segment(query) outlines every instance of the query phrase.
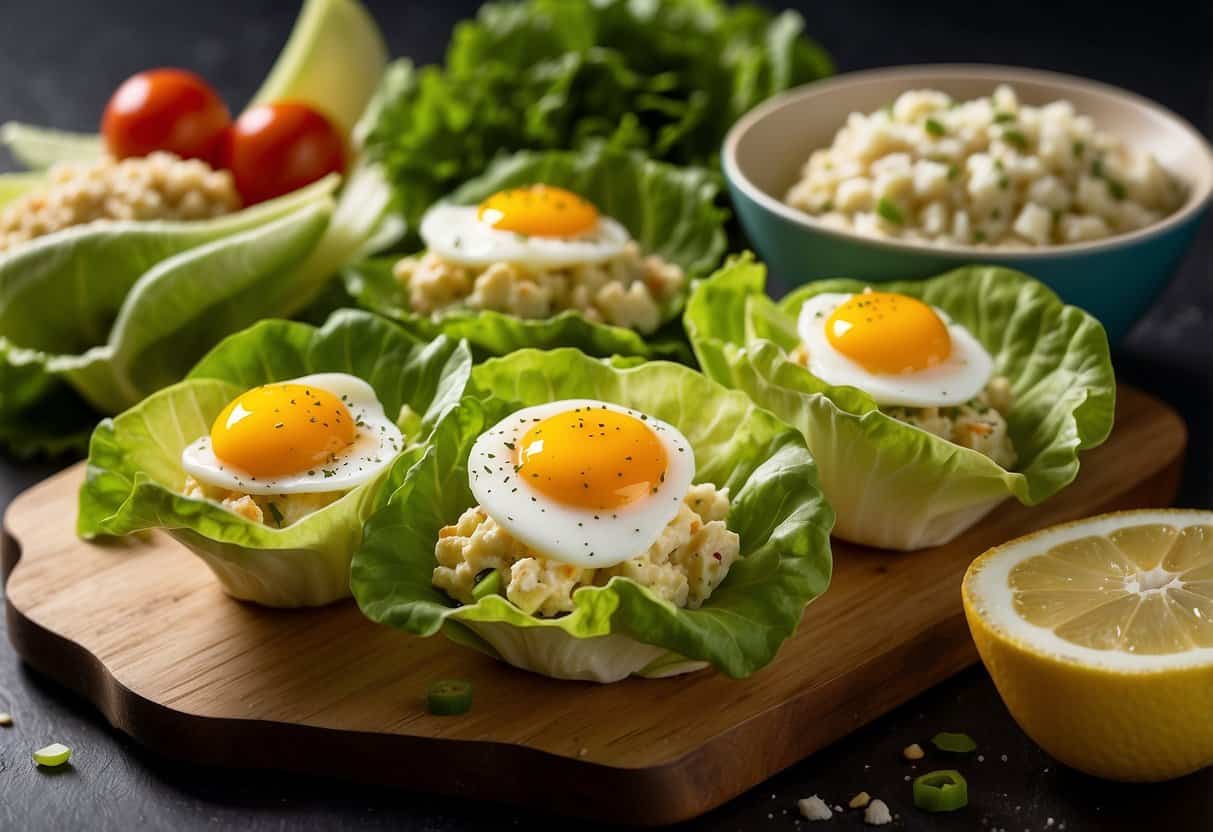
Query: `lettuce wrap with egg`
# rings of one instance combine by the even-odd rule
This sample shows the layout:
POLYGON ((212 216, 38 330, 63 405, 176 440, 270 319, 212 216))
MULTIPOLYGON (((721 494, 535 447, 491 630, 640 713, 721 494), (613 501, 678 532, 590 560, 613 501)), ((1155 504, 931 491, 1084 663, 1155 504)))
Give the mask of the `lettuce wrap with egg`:
POLYGON ((321 327, 279 320, 264 321, 221 342, 196 365, 187 379, 157 392, 121 415, 100 422, 91 438, 86 479, 79 496, 78 532, 85 540, 162 527, 210 565, 226 591, 235 597, 279 607, 320 605, 349 595, 348 564, 361 536, 363 524, 383 492, 396 486, 434 424, 463 395, 472 360, 466 345, 442 336, 428 342, 416 339, 391 322, 364 312, 347 310, 336 313, 321 327), (370 383, 387 416, 402 430, 405 446, 397 456, 398 466, 385 465, 371 480, 311 514, 280 528, 252 522, 214 502, 182 496, 187 475, 182 466, 182 449, 211 430, 212 422, 235 396, 260 385, 323 372, 347 373, 370 383))
POLYGON ((794 633, 806 605, 826 589, 831 573, 829 534, 834 515, 818 488, 815 466, 800 434, 738 392, 728 390, 684 366, 666 362, 633 363, 591 358, 576 350, 523 350, 475 367, 470 393, 440 421, 418 459, 396 463, 398 488, 370 520, 351 569, 353 594, 370 619, 425 637, 438 633, 519 667, 554 677, 612 682, 630 675, 667 676, 711 664, 732 678, 746 677, 772 660, 782 642, 794 633), (582 398, 615 403, 671 424, 687 438, 695 457, 695 480, 729 488, 731 503, 726 526, 740 536, 740 558, 699 609, 678 608, 628 578, 616 576, 603 586, 582 586, 573 593, 574 610, 558 617, 530 616, 501 595, 489 595, 468 606, 458 604, 432 585, 438 532, 476 502, 469 485, 468 454, 477 437, 513 411, 547 402, 582 398))
POLYGON ((993 358, 995 375, 1008 378, 1014 401, 1005 419, 1019 459, 1012 470, 1006 470, 981 453, 955 444, 883 413, 870 395, 852 386, 830 386, 788 356, 801 343, 796 323, 802 304, 819 293, 861 293, 867 285, 855 280, 828 280, 811 283, 777 302, 765 295, 765 267, 744 254, 695 287, 683 320, 704 373, 727 386, 738 389, 803 432, 820 468, 823 488, 837 514, 836 535, 847 540, 887 548, 908 550, 944 543, 978 521, 997 504, 1012 496, 1028 506, 1038 504, 1068 485, 1079 472, 1079 452, 1102 444, 1112 429, 1116 388, 1106 335, 1100 322, 1080 309, 1066 305, 1047 287, 1024 274, 998 267, 969 266, 923 281, 880 283, 878 289, 912 296, 940 309, 976 337, 993 358))
POLYGON ((662 329, 647 336, 625 328, 592 321, 577 311, 564 311, 545 319, 526 319, 490 310, 477 310, 454 306, 431 317, 411 310, 407 290, 393 275, 394 258, 373 258, 346 269, 346 288, 359 304, 397 320, 424 338, 440 333, 467 340, 479 354, 497 356, 523 348, 576 347, 591 355, 632 355, 669 358, 690 363, 690 355, 678 321, 692 279, 706 275, 718 265, 727 245, 724 227, 727 213, 717 205, 719 186, 718 176, 701 168, 680 168, 651 160, 638 153, 613 151, 599 145, 580 151, 524 152, 500 159, 483 174, 460 187, 446 200, 457 205, 474 205, 503 190, 538 183, 566 188, 594 204, 602 216, 613 218, 625 227, 645 255, 654 254, 680 267, 687 277, 687 287, 661 308, 662 329))

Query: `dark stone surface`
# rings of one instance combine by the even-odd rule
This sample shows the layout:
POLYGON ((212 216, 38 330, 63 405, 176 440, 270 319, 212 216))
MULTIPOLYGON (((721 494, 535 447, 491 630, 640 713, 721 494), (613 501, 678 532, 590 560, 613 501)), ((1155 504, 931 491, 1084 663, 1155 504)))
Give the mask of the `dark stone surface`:
MULTIPOLYGON (((1057 766, 1015 727, 984 672, 971 669, 687 827, 705 830, 795 829, 795 799, 816 793, 837 804, 863 789, 886 800, 899 816, 896 828, 916 830, 1003 828, 1009 830, 1202 829, 1213 828, 1213 775, 1206 771, 1166 785, 1124 786, 1092 780, 1057 766), (979 740, 981 754, 959 763, 970 780, 972 806, 955 816, 935 817, 913 812, 901 748, 941 730, 964 730, 979 740)), ((201 769, 155 758, 107 726, 91 707, 22 667, 5 639, 0 644, 0 709, 13 712, 17 724, 0 730, 0 829, 95 829, 170 828, 454 830, 545 826, 551 819, 502 807, 435 799, 393 790, 265 774, 201 769), (41 773, 30 763, 29 751, 51 741, 64 741, 75 749, 75 766, 60 773, 41 773)), ((1194 122, 1208 136, 1213 130, 1213 50, 1207 49, 1213 6, 1161 1, 1120 11, 1115 4, 1029 0, 1010 5, 932 0, 911 4, 890 0, 852 0, 846 3, 793 3, 807 15, 809 30, 834 53, 842 70, 884 65, 953 61, 1001 62, 1067 71, 1129 88, 1160 101, 1194 122)), ((238 104, 251 94, 275 56, 298 7, 294 0, 219 0, 191 4, 146 0, 43 0, 5 3, 0 3, 0 120, 15 119, 68 128, 92 129, 113 86, 134 71, 154 65, 187 65, 211 79, 228 101, 238 104)), ((1213 234, 1207 226, 1172 286, 1115 357, 1119 375, 1178 406, 1193 431, 1181 504, 1213 507, 1213 234)), ((439 57, 453 21, 474 11, 472 0, 435 3, 371 1, 394 51, 427 63, 439 57)), ((58 466, 0 461, 0 505, 58 466)), ((821 829, 866 828, 853 811, 821 829)), ((928 758, 917 772, 953 763, 928 758)))

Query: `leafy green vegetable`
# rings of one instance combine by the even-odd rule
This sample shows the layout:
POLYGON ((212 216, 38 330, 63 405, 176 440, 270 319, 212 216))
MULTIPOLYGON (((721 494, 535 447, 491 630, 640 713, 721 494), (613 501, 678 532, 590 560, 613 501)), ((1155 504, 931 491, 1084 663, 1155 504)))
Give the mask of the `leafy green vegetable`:
MULTIPOLYGON (((601 212, 616 219, 626 227, 646 254, 656 254, 680 266, 691 277, 702 276, 714 268, 725 250, 724 212, 714 204, 720 187, 716 176, 703 169, 676 167, 648 160, 644 155, 596 146, 573 152, 520 153, 499 159, 481 176, 466 183, 449 197, 456 204, 475 204, 499 190, 537 182, 566 187, 594 202, 601 212)), ((676 320, 685 300, 685 292, 663 309, 663 322, 676 324, 647 338, 630 330, 589 321, 577 312, 566 312, 547 319, 526 320, 495 312, 454 308, 435 319, 414 314, 409 307, 407 294, 391 272, 392 260, 382 259, 361 263, 346 271, 346 289, 361 305, 398 320, 414 332, 429 338, 438 332, 468 340, 480 353, 499 356, 520 348, 575 346, 592 355, 618 354, 690 359, 676 320)))
POLYGON ((1018 272, 995 267, 966 267, 925 281, 882 283, 882 290, 910 294, 940 308, 975 335, 995 359, 995 373, 1008 377, 1015 398, 1007 423, 1020 460, 1016 471, 1004 470, 987 457, 882 414, 870 396, 853 387, 830 387, 786 355, 799 343, 795 324, 802 304, 822 292, 860 292, 866 285, 849 279, 811 283, 777 304, 764 294, 765 268, 747 255, 735 259, 694 290, 684 320, 695 351, 706 375, 746 393, 804 433, 821 471, 824 491, 838 514, 838 537, 885 548, 910 549, 949 541, 1008 496, 1034 506, 1069 484, 1078 473, 1080 451, 1099 445, 1111 431, 1116 387, 1103 326, 1083 311, 1063 304, 1047 287, 1018 272))
POLYGON ((475 367, 471 393, 440 421, 418 461, 402 476, 392 473, 401 483, 384 508, 372 517, 352 567, 351 582, 357 602, 371 619, 426 637, 441 631, 454 640, 523 667, 552 676, 614 681, 633 673, 665 676, 708 661, 730 676, 745 677, 767 663, 798 624, 805 605, 827 588, 831 568, 828 539, 833 514, 818 490, 814 465, 801 436, 742 394, 728 391, 687 367, 656 361, 626 368, 567 349, 545 352, 526 349, 475 367), (472 605, 457 605, 431 584, 438 530, 476 502, 468 486, 467 455, 475 439, 507 414, 523 407, 566 398, 593 398, 622 404, 673 424, 685 434, 694 451, 697 481, 729 487, 732 503, 727 525, 740 535, 742 556, 702 609, 677 609, 628 579, 616 577, 605 586, 580 588, 574 596, 575 611, 549 620, 528 616, 500 595, 487 595, 472 605))
POLYGON ((43 170, 58 162, 89 162, 100 158, 103 153, 102 141, 99 135, 72 132, 14 122, 0 124, 0 144, 5 145, 16 160, 31 170, 43 170))
POLYGON ((162 527, 205 560, 231 595, 273 606, 320 605, 348 595, 348 563, 382 488, 390 490, 410 467, 407 460, 420 455, 421 445, 411 445, 378 477, 318 511, 282 529, 255 524, 211 502, 180 495, 185 479, 179 456, 186 445, 209 431, 213 419, 233 397, 254 386, 320 372, 346 372, 369 381, 388 414, 402 413, 401 426, 410 442, 419 441, 464 392, 472 361, 467 346, 442 337, 428 343, 417 340, 392 323, 367 313, 349 310, 335 314, 322 328, 278 320, 265 321, 224 340, 200 361, 185 381, 159 391, 116 418, 103 420, 92 435, 86 481, 81 490, 78 531, 85 539, 162 527))
POLYGON ((286 45, 250 104, 257 104, 282 100, 302 101, 317 107, 335 120, 336 124, 347 133, 352 130, 374 92, 387 64, 387 48, 373 18, 357 0, 306 0, 286 45))
POLYGON ((732 6, 718 0, 597 0, 575 3, 564 0, 531 0, 522 3, 502 2, 484 4, 475 20, 457 25, 444 66, 418 70, 406 61, 395 64, 385 76, 378 98, 378 116, 365 141, 371 156, 384 162, 396 190, 399 208, 413 229, 426 207, 481 170, 502 150, 577 148, 592 140, 606 139, 612 147, 641 149, 655 157, 681 164, 715 165, 722 137, 737 117, 776 92, 832 73, 830 58, 802 34, 803 20, 791 11, 774 17, 754 5, 732 6))
POLYGON ((35 188, 45 183, 45 177, 39 172, 29 172, 27 173, 8 173, 0 174, 0 208, 24 195, 35 188))

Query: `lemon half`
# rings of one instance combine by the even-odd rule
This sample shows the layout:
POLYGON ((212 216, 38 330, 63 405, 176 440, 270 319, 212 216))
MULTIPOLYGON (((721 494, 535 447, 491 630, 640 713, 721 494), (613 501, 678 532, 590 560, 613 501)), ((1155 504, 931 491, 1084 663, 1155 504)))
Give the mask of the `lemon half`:
POLYGON ((963 582, 964 609, 976 646, 1006 705, 1023 730, 1047 752, 1068 765, 1095 776, 1126 781, 1158 781, 1180 776, 1213 763, 1213 511, 1148 510, 1109 514, 1044 530, 992 549, 971 563, 963 582))

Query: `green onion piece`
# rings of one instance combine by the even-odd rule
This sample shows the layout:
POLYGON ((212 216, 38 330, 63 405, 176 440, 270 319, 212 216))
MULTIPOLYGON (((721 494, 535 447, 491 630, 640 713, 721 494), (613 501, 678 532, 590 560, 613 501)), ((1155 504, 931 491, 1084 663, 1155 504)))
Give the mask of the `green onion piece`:
POLYGON ((891 223, 898 224, 902 224, 904 220, 900 210, 895 203, 887 198, 881 198, 876 207, 876 213, 882 218, 891 223))
POLYGON ((939 750, 951 753, 968 753, 976 750, 978 744, 968 735, 963 733, 941 732, 932 737, 931 743, 939 750))
POLYGON ((1016 118, 1015 114, 1006 112, 999 112, 994 115, 994 123, 1004 123, 1014 121, 1016 118))
POLYGON ((960 173, 960 169, 958 165, 954 164, 950 164, 948 170, 948 179, 953 180, 957 178, 960 173))
POLYGON ((53 743, 33 752, 33 759, 38 765, 48 767, 57 767, 68 762, 72 753, 70 748, 60 743, 53 743))
POLYGON ((1075 158, 1081 158, 1085 151, 1085 143, 1082 141, 1075 141, 1072 146, 1072 151, 1075 158))
POLYGON ((1008 189, 1009 185, 1009 181, 1008 177, 1004 174, 999 177, 998 182, 998 187, 1003 190, 1008 189))
POLYGON ((913 780, 913 798, 915 807, 928 812, 945 812, 958 810, 968 804, 967 782, 959 772, 954 770, 940 770, 925 774, 913 780))
POLYGON ((944 125, 932 118, 927 118, 924 125, 927 132, 935 137, 942 136, 947 132, 944 125))
POLYGON ((487 571, 482 578, 479 579, 473 588, 472 595, 474 600, 478 601, 488 596, 501 594, 501 582, 500 571, 496 569, 492 569, 487 571))
POLYGON ((1120 201, 1124 200, 1128 194, 1125 187, 1122 183, 1110 179, 1106 181, 1110 193, 1115 200, 1120 201))
POLYGON ((267 505, 271 516, 275 524, 279 528, 281 528, 284 519, 283 515, 275 503, 271 501, 267 505))
POLYGON ((1097 178, 1101 178, 1104 176, 1103 161, 1100 157, 1092 161, 1090 169, 1091 175, 1097 178))
POLYGON ((1005 130, 1002 135, 1002 139, 1018 149, 1022 150, 1027 147, 1028 141, 1026 137, 1021 131, 1015 130, 1005 130))
POLYGON ((979 229, 974 232, 973 237, 975 242, 980 243, 985 242, 987 238, 986 234, 983 230, 979 229))
POLYGON ((427 691, 426 701, 428 712, 433 715, 443 716, 463 714, 470 710, 472 703, 472 684, 464 680, 440 680, 432 684, 427 691))

